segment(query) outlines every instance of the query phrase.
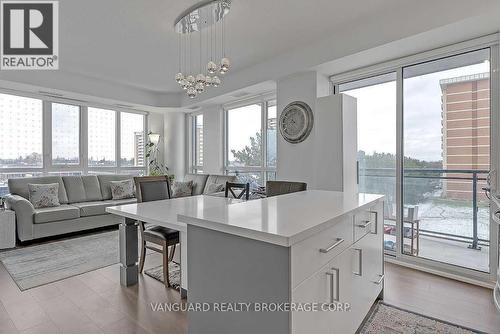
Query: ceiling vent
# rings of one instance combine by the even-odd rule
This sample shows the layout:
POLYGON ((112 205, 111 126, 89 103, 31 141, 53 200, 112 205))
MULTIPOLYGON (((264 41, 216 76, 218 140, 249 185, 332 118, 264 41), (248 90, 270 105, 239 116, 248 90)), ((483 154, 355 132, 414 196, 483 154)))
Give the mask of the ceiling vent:
POLYGON ((115 106, 120 108, 135 109, 135 106, 127 104, 114 104, 115 106))
POLYGON ((57 97, 63 97, 64 95, 60 93, 45 91, 37 91, 41 94, 46 96, 57 97))
POLYGON ((250 95, 251 94, 245 91, 240 91, 242 92, 237 92, 232 95, 231 96, 235 98, 239 98, 250 95))
POLYGON ((192 110, 193 111, 201 109, 201 106, 193 106, 188 108, 188 109, 192 110))

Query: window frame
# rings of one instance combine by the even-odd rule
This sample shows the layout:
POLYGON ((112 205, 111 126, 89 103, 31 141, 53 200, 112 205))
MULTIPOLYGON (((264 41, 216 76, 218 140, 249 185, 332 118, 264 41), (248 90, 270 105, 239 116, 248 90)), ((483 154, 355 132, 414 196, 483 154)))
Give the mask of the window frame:
POLYGON ((276 154, 276 166, 268 166, 267 159, 267 131, 268 109, 271 106, 277 106, 277 102, 275 94, 266 95, 247 99, 243 101, 227 104, 223 106, 223 170, 224 174, 228 175, 231 173, 260 173, 262 186, 264 186, 269 179, 268 176, 269 173, 276 173, 278 157, 278 151, 276 154), (231 110, 256 104, 260 104, 261 110, 261 140, 262 144, 261 153, 261 166, 231 166, 228 162, 229 150, 228 141, 228 114, 231 110))
POLYGON ((146 175, 148 172, 148 164, 145 160, 145 166, 121 166, 121 135, 120 122, 122 113, 131 113, 144 115, 143 121, 144 137, 144 151, 146 149, 149 112, 128 109, 123 107, 118 108, 113 106, 82 101, 75 102, 74 100, 7 89, 0 89, 0 93, 15 96, 37 99, 42 101, 42 146, 43 166, 39 167, 30 167, 0 168, 0 173, 4 174, 9 173, 35 173, 44 176, 55 174, 65 174, 69 175, 75 173, 82 175, 97 174, 124 174, 138 171, 146 175), (70 105, 79 107, 80 118, 79 127, 79 164, 54 164, 52 160, 52 103, 70 105), (88 165, 88 107, 111 110, 115 113, 115 155, 116 165, 108 167, 94 167, 88 165))

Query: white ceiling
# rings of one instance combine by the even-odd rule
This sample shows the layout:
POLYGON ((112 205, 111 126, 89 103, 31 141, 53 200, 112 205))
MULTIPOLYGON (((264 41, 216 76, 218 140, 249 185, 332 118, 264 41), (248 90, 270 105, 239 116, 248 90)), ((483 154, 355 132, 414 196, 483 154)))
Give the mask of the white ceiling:
MULTIPOLYGON (((474 18, 483 25, 467 31, 453 31, 453 39, 469 38, 480 33, 492 33, 500 28, 499 20, 500 6, 500 0, 348 0, 233 0, 232 9, 226 20, 228 54, 232 60, 233 69, 226 79, 225 87, 205 95, 203 99, 210 99, 221 93, 228 93, 291 73, 315 67, 372 48, 474 18)), ((0 77, 1 82, 12 81, 63 91, 69 91, 141 105, 173 107, 187 106, 200 102, 186 100, 173 79, 177 69, 177 36, 172 27, 174 20, 182 11, 196 3, 196 0, 60 0, 60 71, 1 71, 0 77)))

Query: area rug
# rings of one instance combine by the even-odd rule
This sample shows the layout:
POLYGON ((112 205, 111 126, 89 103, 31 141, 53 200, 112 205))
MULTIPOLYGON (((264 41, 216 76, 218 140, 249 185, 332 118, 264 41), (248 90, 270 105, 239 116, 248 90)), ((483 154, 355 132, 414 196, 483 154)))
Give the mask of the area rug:
MULTIPOLYGON (((172 288, 177 289, 180 287, 180 265, 176 263, 172 262, 169 262, 169 273, 170 283, 172 287, 172 288)), ((164 283, 163 266, 158 266, 144 271, 145 274, 163 283, 164 283)))
POLYGON ((484 333, 432 318, 404 310, 379 302, 374 308, 372 313, 361 330, 360 334, 410 334, 484 334, 484 333))
POLYGON ((20 248, 0 253, 0 260, 20 289, 22 291, 105 267, 119 262, 119 238, 118 231, 113 231, 96 234, 20 248))

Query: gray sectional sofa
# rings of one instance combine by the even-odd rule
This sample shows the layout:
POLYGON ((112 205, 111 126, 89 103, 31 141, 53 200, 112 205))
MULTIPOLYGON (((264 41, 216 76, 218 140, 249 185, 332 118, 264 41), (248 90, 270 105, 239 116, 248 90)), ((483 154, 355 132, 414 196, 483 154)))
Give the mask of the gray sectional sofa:
POLYGON ((19 240, 24 241, 106 226, 115 225, 120 222, 120 218, 105 212, 105 207, 123 204, 136 203, 136 198, 117 200, 112 200, 110 181, 117 181, 133 178, 126 175, 91 175, 87 176, 51 176, 30 178, 8 179, 9 193, 5 198, 7 207, 15 211, 16 217, 17 233, 19 240), (51 183, 59 183, 59 198, 60 206, 54 207, 35 209, 29 200, 28 184, 48 184, 51 183))
POLYGON ((236 176, 224 175, 219 175, 197 174, 186 174, 183 181, 193 181, 193 190, 192 195, 200 195, 206 193, 206 190, 210 184, 224 184, 224 186, 226 182, 236 182, 236 176))
MULTIPOLYGON (((8 185, 10 194, 5 197, 7 208, 15 211, 16 217, 17 234, 20 241, 27 241, 35 239, 119 224, 121 217, 105 213, 105 207, 137 202, 135 198, 119 200, 113 200, 111 195, 110 182, 131 179, 133 176, 123 175, 90 175, 88 176, 51 176, 30 178, 8 179, 8 185), (59 198, 60 206, 54 207, 35 209, 29 200, 28 184, 49 184, 52 183, 59 183, 59 198)), ((216 175, 187 174, 183 181, 193 181, 193 190, 192 195, 200 195, 204 193, 207 186, 213 183, 225 184, 227 180, 234 183, 236 176, 216 175)))

